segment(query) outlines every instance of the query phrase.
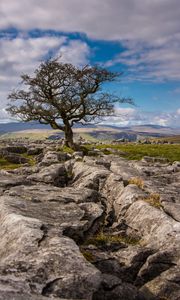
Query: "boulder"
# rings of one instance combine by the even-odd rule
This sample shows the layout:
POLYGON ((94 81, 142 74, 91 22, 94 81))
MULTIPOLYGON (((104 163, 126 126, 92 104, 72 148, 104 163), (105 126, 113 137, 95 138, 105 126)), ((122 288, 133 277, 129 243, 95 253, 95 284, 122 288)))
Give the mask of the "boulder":
MULTIPOLYGON (((0 200, 0 224, 1 240, 0 255, 1 259, 0 272, 0 291, 9 293, 13 291, 15 295, 22 294, 26 294, 34 300, 36 296, 45 296, 49 298, 55 297, 71 299, 91 299, 93 294, 99 287, 101 280, 100 272, 94 266, 87 262, 80 252, 78 247, 73 240, 62 235, 66 228, 73 226, 73 222, 78 222, 86 225, 86 231, 103 212, 98 204, 95 204, 96 208, 93 208, 93 203, 85 203, 78 207, 78 205, 72 202, 68 203, 66 199, 59 199, 54 196, 54 201, 49 201, 52 196, 45 201, 41 202, 43 191, 41 186, 40 192, 38 200, 37 185, 34 189, 29 187, 29 191, 34 192, 34 199, 30 198, 24 187, 20 187, 9 191, 6 195, 2 196, 0 200), (82 217, 85 219, 81 222, 82 217), (99 208, 99 213, 96 212, 99 208)), ((43 195, 47 195, 46 188, 43 195)), ((52 188, 52 193, 54 189, 58 188, 52 188)), ((81 191, 82 198, 84 196, 81 191)))
POLYGON ((12 146, 8 146, 1 148, 1 152, 6 152, 11 153, 22 154, 27 152, 27 147, 24 145, 16 145, 12 146))
POLYGON ((17 154, 11 153, 9 153, 2 156, 8 161, 8 162, 16 164, 24 164, 29 162, 29 159, 17 154))
POLYGON ((58 163, 62 161, 65 161, 70 158, 69 155, 69 154, 62 152, 57 152, 50 151, 46 152, 44 156, 41 161, 40 160, 39 166, 50 166, 50 165, 58 163))
POLYGON ((30 155, 38 155, 42 153, 43 151, 43 147, 38 147, 34 146, 33 148, 32 146, 27 149, 27 154, 30 155))
POLYGON ((31 175, 26 178, 29 180, 35 182, 41 182, 54 185, 57 186, 62 186, 62 187, 67 185, 68 176, 64 165, 59 163, 58 163, 48 166, 49 167, 40 168, 39 172, 31 175))

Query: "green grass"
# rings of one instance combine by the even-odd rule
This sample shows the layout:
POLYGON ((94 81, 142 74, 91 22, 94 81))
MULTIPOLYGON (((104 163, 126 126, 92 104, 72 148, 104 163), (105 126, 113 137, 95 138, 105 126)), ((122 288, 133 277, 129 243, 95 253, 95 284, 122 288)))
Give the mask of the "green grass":
POLYGON ((64 147, 60 147, 58 150, 58 151, 70 154, 73 154, 74 152, 75 151, 71 148, 67 146, 62 146, 64 147))
POLYGON ((92 244, 98 247, 105 246, 107 244, 115 243, 119 244, 123 243, 131 245, 135 245, 139 243, 139 240, 135 238, 131 237, 116 236, 102 232, 101 232, 96 235, 92 237, 89 238, 85 243, 86 245, 91 244, 92 244))
MULTIPOLYGON (((0 158, 0 171, 1 169, 6 170, 11 170, 22 167, 23 165, 24 164, 19 164, 8 162, 5 158, 1 157, 0 158)), ((27 158, 28 160, 28 162, 30 166, 34 166, 36 164, 35 157, 36 156, 30 155, 29 155, 25 153, 26 154, 21 154, 21 156, 27 158)))
POLYGON ((6 170, 12 170, 18 168, 22 166, 21 164, 17 164, 8 162, 6 159, 2 158, 0 158, 0 171, 1 169, 6 170))
POLYGON ((82 133, 78 135, 80 136, 86 140, 92 142, 93 143, 94 142, 98 142, 99 140, 91 135, 89 132, 89 134, 87 133, 82 133))
POLYGON ((155 207, 159 209, 163 207, 160 201, 160 195, 157 193, 153 193, 149 195, 149 197, 143 199, 144 201, 150 204, 150 205, 155 207))
POLYGON ((14 140, 19 139, 36 140, 43 140, 49 137, 50 133, 51 132, 46 131, 38 132, 34 132, 32 129, 32 132, 21 131, 17 132, 8 133, 1 135, 0 139, 3 140, 11 139, 14 140))
POLYGON ((26 153, 22 154, 21 155, 21 156, 28 159, 28 161, 29 165, 34 166, 36 164, 35 155, 29 155, 26 153))
POLYGON ((94 147, 103 151, 103 149, 108 148, 110 148, 122 151, 126 153, 125 158, 132 160, 139 160, 143 158, 144 156, 159 157, 167 158, 170 162, 176 161, 180 161, 180 145, 166 144, 156 144, 158 145, 150 144, 142 144, 142 145, 131 143, 126 143, 128 144, 114 145, 110 144, 96 145, 89 145, 85 146, 90 150, 93 146, 94 147))
POLYGON ((80 248, 81 252, 85 258, 85 259, 91 263, 93 263, 96 259, 94 255, 89 251, 87 250, 81 249, 80 248))

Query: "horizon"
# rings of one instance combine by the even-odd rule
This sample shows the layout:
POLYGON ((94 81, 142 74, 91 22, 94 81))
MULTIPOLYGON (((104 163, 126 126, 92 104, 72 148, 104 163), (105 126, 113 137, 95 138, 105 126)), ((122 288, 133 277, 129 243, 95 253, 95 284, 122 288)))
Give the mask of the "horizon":
POLYGON ((124 97, 133 97, 136 106, 124 105, 116 107, 117 117, 106 118, 103 123, 115 126, 159 125, 165 127, 180 128, 180 55, 179 51, 180 45, 180 22, 179 18, 180 8, 178 0, 164 1, 158 0, 154 2, 150 0, 145 1, 139 0, 113 0, 109 2, 108 0, 91 1, 85 0, 70 1, 60 0, 43 1, 11 0, 7 1, 1 0, 0 9, 1 16, 0 23, 0 99, 1 103, 0 110, 0 123, 12 122, 5 109, 7 104, 7 96, 13 88, 19 88, 20 74, 25 73, 31 74, 41 61, 50 57, 55 57, 61 55, 61 61, 71 63, 80 66, 87 64, 93 65, 97 64, 112 71, 123 72, 120 83, 111 83, 106 86, 108 91, 124 97))
MULTIPOLYGON (((180 129, 180 126, 165 126, 157 124, 140 124, 122 125, 114 124, 116 125, 109 123, 105 122, 95 123, 88 123, 83 125, 77 122, 73 127, 75 128, 79 126, 85 127, 88 126, 90 127, 91 126, 109 127, 122 128, 139 127, 152 127, 167 128, 176 129, 180 129)), ((48 127, 51 128, 49 124, 41 124, 37 121, 23 122, 25 121, 5 119, 3 120, 0 119, 0 125, 17 124, 27 124, 35 126, 36 125, 44 127, 48 127)))

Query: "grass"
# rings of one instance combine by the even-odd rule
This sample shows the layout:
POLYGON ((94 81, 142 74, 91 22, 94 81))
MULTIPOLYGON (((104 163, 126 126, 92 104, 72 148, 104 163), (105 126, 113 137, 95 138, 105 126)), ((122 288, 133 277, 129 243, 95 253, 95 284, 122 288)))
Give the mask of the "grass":
POLYGON ((33 155, 29 155, 26 153, 22 154, 21 155, 21 156, 28 159, 28 161, 29 165, 34 166, 36 163, 35 156, 33 155))
POLYGON ((132 177, 134 178, 130 178, 128 181, 128 184, 134 184, 136 185, 141 189, 145 188, 144 187, 144 182, 141 178, 137 177, 132 177))
POLYGON ((171 143, 171 142, 174 143, 180 143, 180 135, 174 135, 169 137, 165 137, 153 139, 150 140, 157 141, 158 141, 162 142, 167 141, 171 143))
POLYGON ((0 158, 0 169, 7 170, 12 170, 18 168, 22 166, 21 164, 16 164, 8 162, 6 159, 2 158, 0 158))
POLYGON ((160 195, 157 193, 153 193, 149 195, 150 196, 144 199, 143 200, 148 203, 152 206, 153 206, 159 209, 163 207, 160 201, 160 195))
POLYGON ((97 142, 100 141, 96 138, 92 136, 91 135, 91 134, 86 133, 82 133, 78 136, 80 136, 86 140, 87 140, 93 143, 93 142, 97 142))
POLYGON ((64 147, 61 147, 57 150, 59 151, 70 154, 73 154, 74 152, 75 151, 71 148, 67 146, 62 146, 64 147))
MULTIPOLYGON (((23 165, 24 164, 19 164, 8 162, 5 158, 1 157, 0 158, 0 169, 7 170, 11 170, 22 167, 23 165)), ((28 162, 30 166, 34 166, 36 164, 35 157, 33 155, 29 155, 25 153, 20 155, 21 156, 28 159, 28 162)))
MULTIPOLYGON (((129 159, 130 160, 139 160, 143 158, 145 156, 158 157, 162 157, 167 159, 171 162, 176 161, 180 161, 180 145, 174 144, 142 144, 126 143, 128 144, 114 145, 110 144, 96 145, 86 145, 87 149, 90 149, 94 147, 103 151, 103 149, 110 148, 122 151, 126 153, 125 158, 129 159)), ((108 155, 112 152, 108 151, 107 153, 108 155)))
POLYGON ((9 133, 6 133, 2 135, 1 135, 0 139, 3 140, 12 139, 14 140, 19 139, 36 140, 43 140, 47 138, 52 134, 50 130, 41 130, 43 131, 34 130, 28 131, 30 130, 26 130, 22 131, 9 133))
POLYGON ((94 236, 89 238, 85 243, 87 245, 92 244, 98 247, 106 246, 108 244, 112 244, 116 243, 119 244, 124 243, 130 245, 135 245, 139 243, 139 240, 135 238, 131 237, 127 237, 116 235, 118 236, 110 235, 112 234, 107 234, 102 231, 101 232, 94 236))
POLYGON ((82 253, 86 260, 92 263, 95 261, 95 257, 91 252, 87 250, 81 249, 81 253, 82 253))

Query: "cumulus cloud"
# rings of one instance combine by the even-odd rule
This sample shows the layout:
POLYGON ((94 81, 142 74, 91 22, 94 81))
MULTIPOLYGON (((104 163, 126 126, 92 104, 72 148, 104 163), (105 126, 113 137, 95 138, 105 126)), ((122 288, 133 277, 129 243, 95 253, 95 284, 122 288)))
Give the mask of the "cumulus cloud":
POLYGON ((113 124, 117 126, 123 126, 140 125, 147 124, 165 126, 180 127, 180 108, 175 111, 171 112, 153 112, 143 111, 139 109, 135 108, 117 108, 116 111, 116 116, 114 117, 109 117, 105 119, 102 123, 103 124, 113 124))
POLYGON ((168 79, 175 80, 180 80, 180 56, 179 52, 180 44, 180 36, 179 32, 180 24, 180 9, 179 0, 148 0, 144 1, 140 0, 77 0, 50 0, 52 1, 44 0, 7 0, 1 0, 0 5, 0 29, 4 29, 12 27, 25 31, 35 28, 44 30, 48 29, 64 32, 81 32, 86 34, 91 38, 118 41, 125 47, 126 51, 108 64, 110 65, 119 62, 127 66, 129 70, 128 75, 128 79, 147 80, 164 80, 168 79))
MULTIPOLYGON (((86 43, 79 40, 73 40, 68 43, 68 44, 61 47, 59 51, 59 55, 62 57, 60 58, 62 62, 66 62, 74 64, 79 66, 84 65, 88 63, 88 58, 90 54, 90 50, 87 44, 86 43)), ((57 54, 58 56, 58 53, 57 54)))
MULTIPOLYGON (((124 50, 110 61, 104 62, 106 66, 110 66, 119 63, 125 66, 127 77, 126 79, 131 80, 149 81, 180 80, 180 35, 179 31, 180 25, 180 9, 179 0, 148 0, 144 1, 140 0, 75 0, 37 0, 0 0, 0 29, 5 31, 9 28, 14 28, 22 34, 14 38, 8 35, 0 39, 0 83, 1 87, 0 96, 2 108, 6 103, 6 95, 11 89, 17 85, 19 79, 19 75, 24 72, 30 73, 45 56, 50 52, 54 54, 62 54, 62 60, 74 63, 79 65, 87 63, 90 50, 85 42, 73 40, 69 41, 66 37, 48 36, 32 38, 28 37, 28 31, 33 29, 48 30, 56 30, 62 33, 76 32, 86 34, 89 38, 96 39, 114 41, 118 42, 122 45, 124 50)), ((167 116, 163 114, 154 121, 166 124, 167 116)), ((138 123, 138 118, 143 118, 143 114, 136 112, 128 114, 135 115, 138 123)))
POLYGON ((135 40, 137 39, 158 42, 159 38, 163 39, 179 31, 179 15, 180 11, 179 0, 148 0, 144 1, 140 0, 90 0, 50 0, 52 1, 44 0, 7 0, 1 0, 0 9, 1 13, 0 24, 0 28, 14 27, 25 30, 31 28, 52 29, 69 32, 70 31, 83 32, 93 38, 114 40, 131 39, 135 40))
MULTIPOLYGON (((74 41, 70 41, 65 37, 59 37, 47 36, 35 38, 32 38, 24 36, 20 36, 13 39, 5 38, 0 40, 0 84, 1 88, 0 93, 1 105, 1 109, 5 107, 7 103, 7 96, 13 88, 17 88, 20 80, 20 75, 24 73, 31 74, 34 70, 44 58, 48 56, 48 54, 61 55, 61 60, 71 62, 76 65, 84 64, 88 62, 89 49, 86 43, 82 42, 78 40, 74 41)), ((0 119, 4 119, 4 111, 2 110, 0 112, 0 119)))
POLYGON ((152 81, 156 81, 172 80, 176 81, 180 80, 180 54, 179 50, 180 46, 180 34, 177 34, 172 37, 168 37, 164 39, 152 43, 148 42, 139 43, 134 41, 122 42, 126 50, 125 50, 113 59, 105 63, 106 66, 110 66, 115 64, 120 63, 128 67, 127 76, 130 80, 152 81))

